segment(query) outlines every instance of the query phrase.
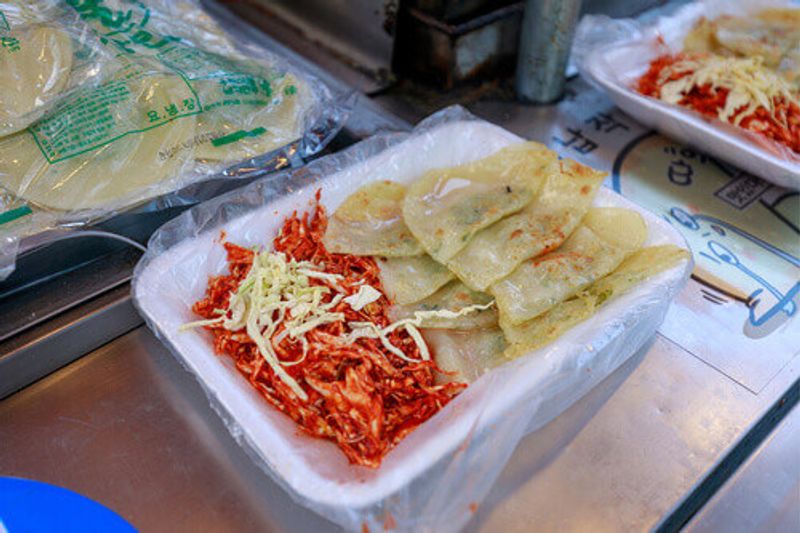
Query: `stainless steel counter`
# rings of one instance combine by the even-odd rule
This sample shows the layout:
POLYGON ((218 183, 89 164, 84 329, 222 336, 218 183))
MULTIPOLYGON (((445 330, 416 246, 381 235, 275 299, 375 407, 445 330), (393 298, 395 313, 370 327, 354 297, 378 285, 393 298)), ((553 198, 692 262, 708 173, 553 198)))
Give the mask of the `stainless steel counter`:
MULTIPOLYGON (((291 501, 288 495, 250 461, 209 406, 200 387, 145 327, 138 328, 0 403, 0 473, 35 479, 67 487, 111 507, 142 531, 313 531, 336 530, 335 526, 291 501)), ((765 403, 659 335, 652 343, 551 424, 523 440, 467 531, 530 531, 533 523, 536 530, 608 531, 649 529, 664 519, 765 409, 765 403)), ((725 486, 715 499, 731 493, 744 514, 758 511, 763 521, 773 515, 764 496, 753 500, 749 490, 762 494, 765 482, 785 498, 775 508, 789 524, 800 506, 797 469, 783 470, 782 479, 764 481, 756 464, 745 485, 725 486)), ((797 463, 794 426, 787 425, 779 436, 788 442, 771 469, 773 473, 797 463)), ((738 513, 715 512, 699 523, 713 523, 713 530, 728 530, 739 524, 738 513)), ((772 385, 773 391, 786 390, 787 383, 779 380, 772 385)))
POLYGON ((734 523, 741 530, 772 532, 782 532, 800 531, 800 407, 796 406, 762 444, 688 525, 687 531, 695 533, 721 531, 734 523))
POLYGON ((0 474, 46 481, 70 489, 109 506, 141 531, 322 531, 333 526, 292 503, 287 494, 259 470, 231 438, 220 419, 209 408, 204 394, 193 378, 181 368, 164 347, 142 326, 0 402, 0 474))
MULTIPOLYGON (((761 398, 753 395, 660 335, 646 354, 641 354, 540 433, 532 435, 522 442, 479 512, 471 531, 529 531, 532 523, 541 531, 623 531, 652 529, 667 522, 673 527, 682 525, 684 516, 675 524, 671 516, 744 434, 770 408, 769 393, 761 398)), ((737 530, 738 520, 721 516, 719 531, 737 530)), ((781 395, 791 383, 787 380, 774 383, 770 393, 781 395)), ((794 500, 794 508, 800 511, 800 500, 794 500)), ((797 361, 793 372, 800 371, 797 361)))

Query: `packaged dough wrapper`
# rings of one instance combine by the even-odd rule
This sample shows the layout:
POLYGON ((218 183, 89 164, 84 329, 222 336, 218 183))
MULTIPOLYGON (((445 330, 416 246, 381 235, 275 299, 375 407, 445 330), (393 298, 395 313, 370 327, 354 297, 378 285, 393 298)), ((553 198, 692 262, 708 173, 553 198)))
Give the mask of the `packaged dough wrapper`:
POLYGON ((192 203, 200 182, 212 178, 238 178, 298 164, 321 149, 338 131, 347 113, 346 95, 336 95, 311 73, 237 36, 226 33, 196 0, 34 0, 0 0, 0 253, 0 281, 11 273, 20 239, 49 229, 82 226, 157 198, 153 208, 192 203))

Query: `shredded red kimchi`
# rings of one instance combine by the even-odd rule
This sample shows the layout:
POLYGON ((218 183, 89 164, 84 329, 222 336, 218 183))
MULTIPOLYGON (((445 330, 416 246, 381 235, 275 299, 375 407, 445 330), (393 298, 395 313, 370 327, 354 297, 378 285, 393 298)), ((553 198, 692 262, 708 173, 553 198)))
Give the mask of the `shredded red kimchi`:
MULTIPOLYGON (((800 155, 800 107, 797 102, 797 93, 788 97, 784 95, 771 97, 771 110, 762 105, 751 107, 747 105, 737 106, 734 112, 729 114, 724 120, 741 128, 764 137, 768 140, 784 146, 800 155)), ((708 57, 680 54, 675 55, 663 55, 652 61, 647 72, 638 81, 636 88, 641 94, 662 100, 662 89, 665 84, 693 75, 695 71, 685 65, 706 61, 708 57)), ((726 106, 730 92, 727 87, 715 87, 712 83, 692 84, 690 90, 684 91, 678 105, 691 109, 707 117, 718 118, 726 106)))
MULTIPOLYGON (((388 309, 391 304, 384 295, 357 311, 342 300, 331 311, 344 314, 345 320, 321 325, 305 333, 306 347, 277 330, 270 340, 283 368, 308 396, 303 401, 275 373, 245 330, 229 331, 219 323, 205 326, 213 335, 215 352, 231 358, 239 371, 265 400, 294 420, 305 434, 334 441, 352 463, 373 468, 378 467, 385 455, 407 435, 441 409, 467 385, 459 383, 437 384, 435 378, 438 368, 433 360, 422 360, 419 347, 403 328, 389 332, 389 342, 407 356, 402 358, 388 350, 379 339, 362 337, 344 345, 341 341, 349 332, 349 322, 371 322, 381 328, 389 325, 388 309)), ((273 243, 274 251, 284 253, 290 259, 313 262, 327 273, 341 275, 337 286, 347 294, 356 294, 362 285, 368 284, 383 293, 378 266, 373 258, 327 252, 322 242, 327 223, 326 209, 319 203, 319 191, 312 212, 287 218, 273 243)), ((204 319, 219 317, 219 310, 227 307, 231 295, 247 276, 256 254, 252 250, 225 241, 229 273, 210 278, 205 297, 194 304, 193 311, 204 319)), ((327 293, 321 303, 330 303, 333 293, 327 293)), ((323 285, 328 281, 314 278, 311 283, 323 285)))

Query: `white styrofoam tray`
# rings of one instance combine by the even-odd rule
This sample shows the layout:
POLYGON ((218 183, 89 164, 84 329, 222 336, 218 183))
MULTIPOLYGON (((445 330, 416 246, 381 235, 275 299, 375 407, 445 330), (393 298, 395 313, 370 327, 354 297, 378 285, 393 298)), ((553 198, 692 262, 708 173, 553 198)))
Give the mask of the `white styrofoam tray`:
MULTIPOLYGON (((785 187, 800 188, 800 155, 795 155, 793 160, 757 143, 767 143, 754 134, 716 120, 710 120, 695 112, 642 95, 632 88, 635 83, 647 70, 652 60, 668 51, 676 53, 682 50, 684 38, 700 17, 718 15, 708 3, 698 2, 685 6, 673 15, 659 19, 654 26, 640 32, 631 27, 627 33, 630 37, 585 51, 581 72, 605 90, 615 104, 638 121, 684 143, 700 149, 751 173, 785 187)), ((584 23, 609 24, 608 34, 621 33, 612 31, 607 19, 591 18, 584 23)), ((727 8, 735 10, 743 7, 731 1, 727 8)), ((602 28, 587 29, 598 34, 602 28)), ((717 8, 727 11, 725 4, 717 8)), ((791 151, 786 147, 785 151, 788 155, 791 151)))
MULTIPOLYGON (((339 172, 242 215, 225 224, 181 242, 147 262, 134 280, 133 295, 137 306, 156 333, 198 379, 240 442, 246 441, 268 472, 310 507, 351 510, 372 506, 400 490, 441 460, 463 451, 466 446, 488 446, 474 435, 506 419, 533 430, 539 428, 573 403, 649 340, 661 322, 671 299, 688 278, 689 261, 662 273, 601 309, 596 316, 574 328, 555 344, 489 372, 408 437, 386 457, 380 469, 374 470, 350 465, 333 443, 300 435, 292 421, 264 401, 238 373, 229 359, 214 355, 209 333, 202 330, 178 331, 180 324, 196 319, 189 307, 205 293, 208 277, 226 271, 225 253, 218 239, 223 228, 229 241, 243 245, 269 245, 285 217, 295 210, 306 211, 315 192, 321 187, 323 203, 330 213, 351 193, 368 181, 387 179, 408 183, 428 169, 460 164, 484 157, 522 139, 495 126, 479 121, 450 123, 410 138, 339 172)), ((647 245, 672 243, 685 248, 684 239, 668 223, 607 189, 601 187, 595 205, 628 207, 641 213, 650 229, 647 245)))

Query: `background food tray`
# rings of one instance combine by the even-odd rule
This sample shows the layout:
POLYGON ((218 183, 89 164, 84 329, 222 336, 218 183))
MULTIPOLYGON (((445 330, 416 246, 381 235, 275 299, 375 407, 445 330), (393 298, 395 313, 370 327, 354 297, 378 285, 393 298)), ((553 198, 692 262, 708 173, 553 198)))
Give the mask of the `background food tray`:
MULTIPOLYGON (((222 229, 230 241, 247 246, 268 244, 286 216, 294 210, 307 210, 315 192, 322 189, 322 202, 330 212, 361 184, 382 178, 408 183, 427 169, 473 161, 521 139, 511 133, 481 121, 456 119, 446 113, 422 124, 409 136, 380 136, 361 143, 343 153, 323 158, 278 180, 261 181, 188 211, 156 232, 134 278, 133 297, 145 320, 188 370, 195 375, 237 441, 251 451, 255 461, 301 503, 348 528, 381 526, 387 511, 402 528, 424 523, 431 530, 453 530, 467 521, 473 505, 486 494, 521 437, 551 420, 624 362, 654 334, 673 297, 684 284, 691 268, 688 262, 660 274, 606 306, 590 320, 575 327, 554 344, 488 373, 402 442, 376 471, 350 465, 333 443, 299 435, 294 423, 265 402, 235 370, 231 361, 214 355, 208 332, 197 330, 178 332, 179 325, 193 319, 189 306, 204 294, 208 276, 225 270, 225 253, 218 240, 222 229)), ((684 247, 683 238, 665 222, 605 188, 600 191, 595 204, 627 207, 641 212, 649 227, 648 245, 672 243, 684 247)))
POLYGON ((783 5, 785 2, 696 2, 685 6, 672 15, 660 18, 653 26, 643 27, 631 20, 614 20, 601 16, 590 16, 583 19, 577 33, 575 51, 582 74, 605 90, 615 104, 638 121, 662 132, 681 142, 700 148, 755 175, 787 187, 800 188, 800 155, 792 153, 789 149, 767 141, 753 134, 719 121, 706 118, 697 113, 638 94, 631 86, 647 71, 651 61, 664 53, 677 53, 682 49, 685 36, 702 16, 711 18, 727 13, 743 15, 767 6, 783 5))

